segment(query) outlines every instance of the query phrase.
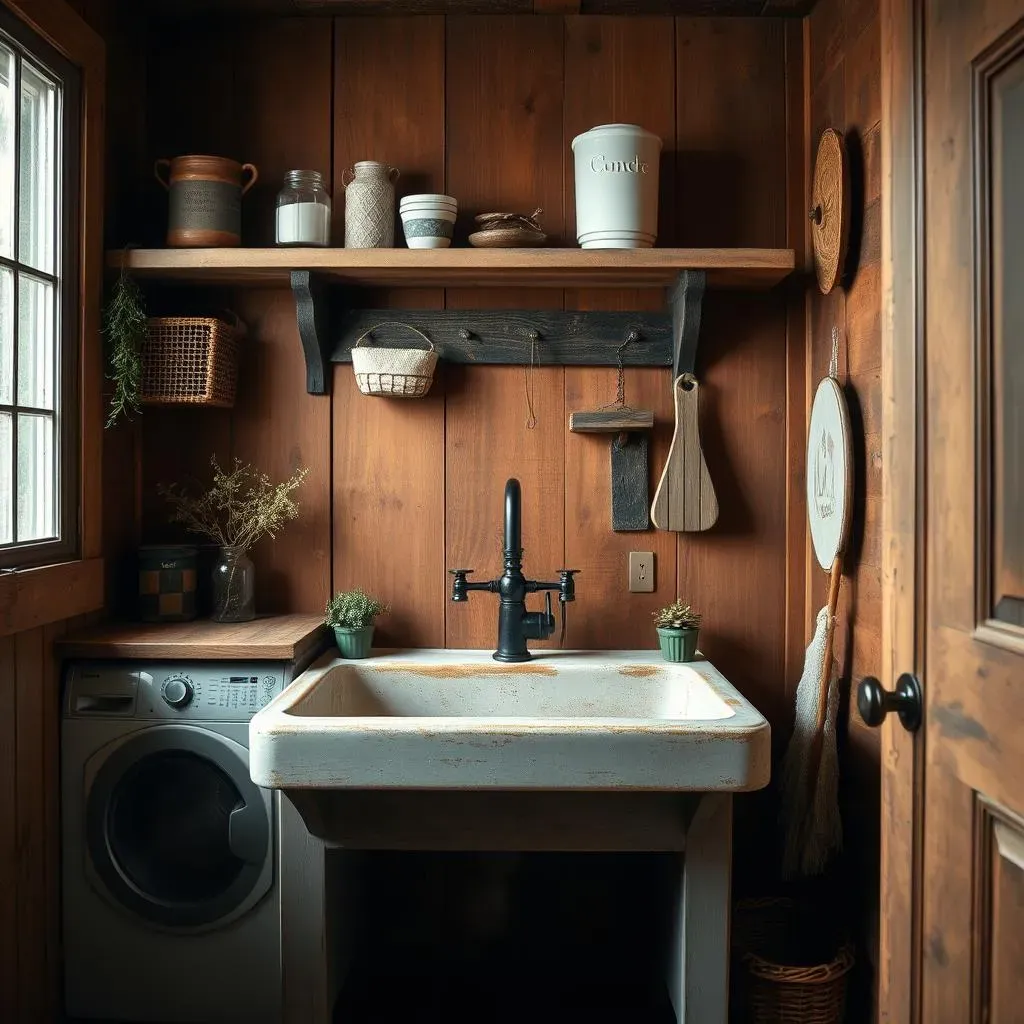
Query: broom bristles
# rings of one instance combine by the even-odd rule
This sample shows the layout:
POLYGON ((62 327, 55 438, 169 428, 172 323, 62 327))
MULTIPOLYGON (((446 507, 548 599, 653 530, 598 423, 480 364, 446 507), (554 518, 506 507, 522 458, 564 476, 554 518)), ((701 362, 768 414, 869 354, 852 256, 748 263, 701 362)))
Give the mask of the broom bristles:
POLYGON ((817 775, 812 785, 808 776, 820 701, 820 686, 828 628, 828 609, 824 608, 818 613, 814 635, 806 652, 803 671, 797 690, 794 729, 783 761, 781 818, 783 835, 782 871, 785 878, 816 874, 823 870, 832 852, 841 848, 842 834, 838 803, 838 757, 836 737, 839 691, 834 665, 830 666, 824 732, 817 775))

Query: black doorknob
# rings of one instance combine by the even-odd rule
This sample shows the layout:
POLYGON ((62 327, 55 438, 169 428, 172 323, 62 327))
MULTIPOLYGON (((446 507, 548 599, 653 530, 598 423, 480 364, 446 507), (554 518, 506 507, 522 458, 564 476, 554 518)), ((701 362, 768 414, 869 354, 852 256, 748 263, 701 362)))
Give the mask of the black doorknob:
POLYGON ((910 732, 916 731, 921 724, 923 707, 920 683, 912 673, 904 673, 898 678, 895 691, 886 691, 878 679, 871 677, 866 677, 859 682, 857 693, 857 705, 861 718, 868 726, 875 727, 880 726, 890 711, 894 711, 898 714, 901 724, 910 732))

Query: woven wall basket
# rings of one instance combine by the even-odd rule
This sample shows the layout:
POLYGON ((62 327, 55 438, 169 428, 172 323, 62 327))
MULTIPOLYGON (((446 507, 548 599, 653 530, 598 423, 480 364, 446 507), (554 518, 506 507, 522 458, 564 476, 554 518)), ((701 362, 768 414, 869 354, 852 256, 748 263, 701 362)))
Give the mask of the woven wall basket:
POLYGON ((413 326, 392 321, 391 326, 401 326, 419 335, 428 345, 428 350, 405 348, 364 347, 363 342, 372 336, 374 328, 362 335, 351 350, 353 369, 360 392, 365 395, 411 398, 418 398, 426 395, 431 386, 438 357, 433 344, 427 336, 413 326))
POLYGON ((238 319, 232 324, 216 318, 200 317, 172 317, 168 318, 148 318, 147 337, 142 349, 142 372, 140 386, 140 401, 147 405, 202 405, 229 408, 234 406, 238 364, 238 339, 244 329, 238 319))

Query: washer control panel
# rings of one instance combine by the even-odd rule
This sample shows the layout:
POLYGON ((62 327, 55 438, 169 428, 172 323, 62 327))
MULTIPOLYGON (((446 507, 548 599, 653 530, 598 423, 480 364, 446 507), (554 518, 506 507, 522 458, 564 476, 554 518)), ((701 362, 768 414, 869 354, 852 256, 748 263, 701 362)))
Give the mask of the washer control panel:
POLYGON ((143 663, 111 663, 85 662, 73 664, 68 668, 65 709, 67 714, 77 717, 127 717, 137 719, 229 721, 246 721, 274 698, 293 679, 295 665, 282 662, 201 662, 179 663, 150 661, 143 663))

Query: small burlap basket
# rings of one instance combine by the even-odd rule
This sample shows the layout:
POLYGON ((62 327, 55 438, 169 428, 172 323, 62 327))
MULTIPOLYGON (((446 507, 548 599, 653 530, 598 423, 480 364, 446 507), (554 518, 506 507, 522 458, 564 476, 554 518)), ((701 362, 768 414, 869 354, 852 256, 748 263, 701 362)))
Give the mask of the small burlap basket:
POLYGON ((363 343, 377 328, 388 324, 380 324, 363 334, 351 350, 353 368, 359 390, 363 395, 414 398, 425 396, 431 387, 438 357, 433 344, 428 337, 416 328, 399 322, 390 322, 390 326, 401 326, 419 335, 429 346, 427 350, 399 348, 363 347, 363 343))

